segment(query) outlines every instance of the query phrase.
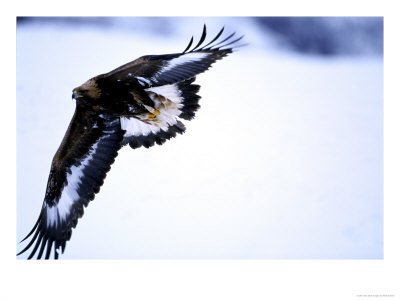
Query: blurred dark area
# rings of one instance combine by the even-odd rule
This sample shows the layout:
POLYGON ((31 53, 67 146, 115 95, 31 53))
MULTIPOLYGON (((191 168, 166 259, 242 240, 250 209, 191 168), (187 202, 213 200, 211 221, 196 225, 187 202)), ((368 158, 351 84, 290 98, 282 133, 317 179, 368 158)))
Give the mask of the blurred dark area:
POLYGON ((108 29, 112 30, 117 28, 123 30, 139 30, 143 32, 150 32, 153 34, 172 34, 174 27, 174 17, 17 17, 17 25, 33 25, 31 24, 54 26, 66 26, 80 28, 86 27, 87 28, 93 28, 108 29))
MULTIPOLYGON (((346 55, 383 55, 383 17, 231 17, 224 17, 224 22, 230 20, 231 25, 240 31, 240 24, 244 23, 235 21, 246 20, 261 32, 260 38, 271 39, 277 47, 299 53, 325 56, 346 55)), ((156 34, 172 34, 177 26, 182 26, 182 23, 176 23, 177 19, 191 19, 176 17, 17 17, 17 25, 37 24, 84 27, 115 28, 130 30, 139 30, 156 34)), ((248 30, 248 26, 242 30, 248 30)))
POLYGON ((266 30, 274 34, 277 40, 280 44, 298 52, 304 53, 325 55, 372 54, 383 55, 383 17, 262 17, 255 18, 256 22, 266 30))

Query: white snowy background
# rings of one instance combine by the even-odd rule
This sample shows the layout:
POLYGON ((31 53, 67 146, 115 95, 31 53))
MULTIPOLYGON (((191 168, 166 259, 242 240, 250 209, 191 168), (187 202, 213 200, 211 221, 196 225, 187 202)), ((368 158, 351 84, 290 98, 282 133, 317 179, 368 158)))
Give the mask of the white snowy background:
MULTIPOLYGON (((224 24, 227 30, 246 34, 245 39, 250 45, 218 62, 207 72, 198 76, 202 106, 193 121, 185 122, 187 132, 161 146, 134 150, 126 146, 121 150, 99 193, 86 209, 66 247, 62 259, 383 259, 383 55, 371 53, 332 55, 300 54, 277 42, 274 34, 268 34, 251 18, 173 18, 165 20, 146 18, 102 20, 76 23, 53 20, 18 23, 17 31, 17 243, 31 230, 40 212, 52 159, 64 135, 75 108, 75 103, 71 99, 72 89, 95 75, 107 72, 142 55, 180 52, 185 48, 191 36, 200 37, 203 24, 207 23, 210 39, 224 24)), ((25 243, 16 246, 20 251, 25 243)))

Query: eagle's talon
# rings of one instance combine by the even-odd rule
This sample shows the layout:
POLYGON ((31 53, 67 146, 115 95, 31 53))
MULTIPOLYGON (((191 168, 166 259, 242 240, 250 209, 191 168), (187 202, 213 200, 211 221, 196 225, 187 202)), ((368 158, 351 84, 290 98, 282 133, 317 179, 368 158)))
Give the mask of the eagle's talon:
POLYGON ((147 119, 153 120, 157 118, 157 115, 161 114, 160 113, 160 111, 156 108, 155 108, 152 113, 148 113, 147 117, 149 118, 147 119))

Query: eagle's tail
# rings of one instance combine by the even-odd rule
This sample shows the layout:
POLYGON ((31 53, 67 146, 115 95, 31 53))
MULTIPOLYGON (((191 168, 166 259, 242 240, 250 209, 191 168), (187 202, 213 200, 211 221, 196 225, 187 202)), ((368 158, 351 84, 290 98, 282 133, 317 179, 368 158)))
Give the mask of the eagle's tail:
POLYGON ((155 108, 151 113, 143 115, 139 119, 134 117, 130 118, 126 117, 121 118, 121 123, 122 129, 126 130, 122 144, 129 144, 134 149, 142 146, 148 148, 156 144, 161 145, 171 138, 175 137, 177 133, 182 134, 185 130, 185 126, 179 119, 189 120, 193 119, 197 110, 201 107, 198 103, 201 96, 197 94, 201 86, 193 84, 195 77, 175 83, 146 89, 146 91, 155 104, 155 108))

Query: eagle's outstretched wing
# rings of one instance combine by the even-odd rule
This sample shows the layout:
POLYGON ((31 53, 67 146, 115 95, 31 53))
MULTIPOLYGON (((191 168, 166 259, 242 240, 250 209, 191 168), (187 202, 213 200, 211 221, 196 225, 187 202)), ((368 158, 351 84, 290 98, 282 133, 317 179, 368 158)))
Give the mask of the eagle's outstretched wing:
POLYGON ((74 90, 77 94, 77 107, 66 134, 53 160, 50 173, 45 197, 40 215, 33 229, 24 240, 31 237, 29 243, 19 254, 23 253, 33 247, 29 260, 39 250, 37 258, 40 259, 45 252, 45 259, 50 258, 52 247, 54 251, 54 257, 58 258, 59 250, 64 251, 66 242, 70 239, 72 230, 77 224, 78 219, 83 215, 83 209, 99 190, 120 148, 128 143, 133 149, 143 146, 147 148, 152 146, 156 143, 160 145, 178 133, 182 133, 186 130, 181 120, 191 120, 199 106, 198 102, 201 96, 197 95, 200 86, 193 83, 197 75, 209 69, 212 64, 232 52, 241 38, 234 38, 234 33, 219 41, 224 28, 209 42, 203 46, 206 36, 206 26, 197 45, 192 48, 193 38, 182 53, 162 55, 151 55, 145 56, 105 74, 98 75, 74 90))
POLYGON ((206 26, 204 25, 201 37, 197 45, 191 48, 193 41, 193 37, 184 51, 180 53, 159 55, 149 55, 143 56, 131 62, 119 67, 112 71, 102 75, 108 78, 118 80, 128 80, 132 77, 137 78, 142 85, 146 87, 153 86, 158 86, 175 83, 181 81, 191 78, 209 69, 212 64, 232 52, 234 48, 241 47, 236 44, 243 36, 235 38, 235 32, 220 41, 217 39, 222 35, 224 28, 209 42, 203 46, 207 35, 206 26))
POLYGON ((48 181, 45 197, 40 215, 33 229, 24 240, 33 235, 29 243, 19 254, 23 253, 34 245, 33 249, 28 259, 32 258, 39 248, 37 259, 41 258, 46 248, 45 258, 49 259, 53 246, 55 259, 59 254, 58 249, 64 250, 66 242, 70 239, 72 230, 77 224, 78 219, 83 215, 83 210, 98 192, 120 148, 124 132, 121 130, 119 118, 111 118, 95 116, 77 107, 65 136, 58 150, 54 156, 48 181))
POLYGON ((220 40, 219 39, 223 33, 224 28, 210 41, 206 43, 206 26, 204 26, 200 40, 192 49, 193 36, 183 53, 160 55, 149 55, 141 57, 114 70, 101 76, 110 80, 129 83, 136 79, 150 97, 155 105, 148 110, 153 119, 136 117, 121 117, 121 126, 126 131, 122 145, 129 144, 134 149, 143 146, 147 148, 156 144, 161 145, 178 133, 182 134, 186 129, 180 119, 191 120, 200 106, 198 103, 200 98, 198 93, 200 86, 193 83, 197 75, 209 69, 212 64, 233 52, 233 50, 243 45, 236 44, 243 36, 236 38, 235 32, 220 40), (155 112, 158 116, 154 117, 155 112))

